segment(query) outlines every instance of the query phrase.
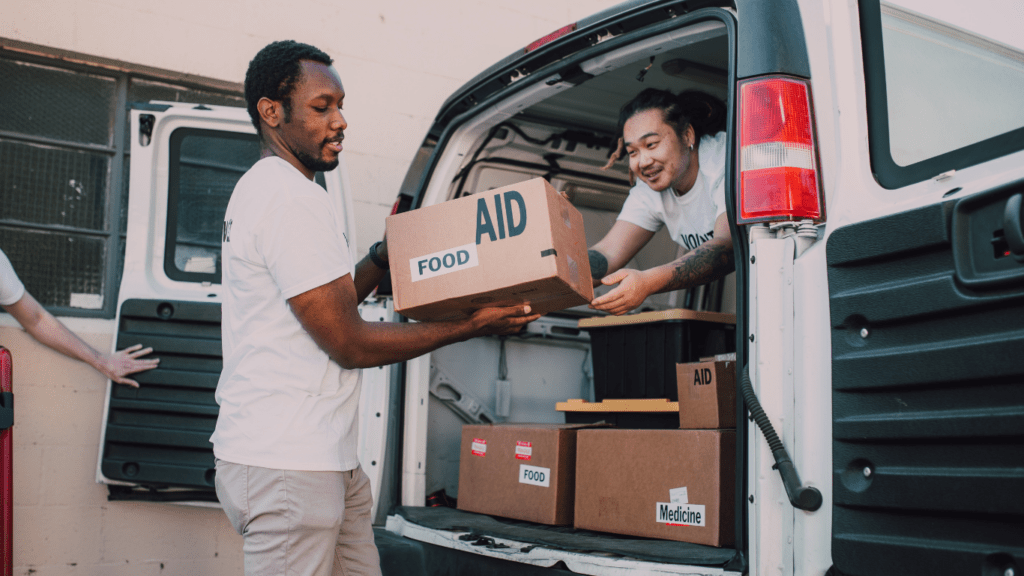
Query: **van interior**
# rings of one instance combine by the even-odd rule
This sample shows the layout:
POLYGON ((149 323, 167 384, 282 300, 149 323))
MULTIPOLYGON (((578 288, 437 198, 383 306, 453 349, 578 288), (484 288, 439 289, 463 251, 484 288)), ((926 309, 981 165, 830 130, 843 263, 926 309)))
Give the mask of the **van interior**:
MULTIPOLYGON (((620 108, 643 89, 654 87, 677 92, 689 89, 702 90, 727 102, 730 48, 726 26, 718 20, 705 20, 597 56, 580 65, 582 82, 538 82, 460 125, 442 152, 423 197, 422 205, 428 205, 544 176, 555 189, 565 193, 584 217, 588 245, 594 245, 611 228, 631 188, 626 154, 605 168, 618 142, 618 116, 620 108)), ((470 526, 476 533, 580 550, 596 550, 669 563, 724 566, 736 551, 675 542, 625 540, 584 531, 573 531, 519 522, 507 523, 478 515, 450 510, 458 498, 461 427, 468 423, 506 422, 521 423, 565 423, 565 414, 555 410, 556 403, 572 399, 594 400, 594 378, 588 333, 576 327, 578 319, 600 314, 584 305, 541 318, 520 336, 476 339, 440 349, 431 355, 431 388, 426 449, 426 492, 430 504, 426 508, 403 507, 397 513, 417 524, 433 527, 470 526), (456 404, 466 396, 486 407, 482 422, 475 422, 461 415, 456 404)), ((652 296, 637 311, 679 308, 735 313, 734 274, 705 287, 652 296)), ((628 265, 644 270, 676 259, 678 247, 663 229, 628 265)), ((597 295, 609 290, 600 286, 597 295)))

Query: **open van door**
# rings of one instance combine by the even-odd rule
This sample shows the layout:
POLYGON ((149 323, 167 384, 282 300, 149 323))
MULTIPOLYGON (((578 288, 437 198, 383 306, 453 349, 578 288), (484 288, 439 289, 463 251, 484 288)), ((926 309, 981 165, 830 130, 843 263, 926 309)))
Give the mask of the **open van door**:
POLYGON ((137 374, 138 389, 110 384, 104 418, 97 481, 109 484, 111 497, 215 502, 213 453, 209 440, 219 411, 213 396, 221 368, 220 317, 220 248, 223 214, 235 183, 259 157, 258 141, 244 109, 155 103, 137 106, 131 111, 129 203, 124 269, 118 301, 116 347, 139 343, 152 347, 161 364, 157 369, 137 374))
POLYGON ((1013 575, 1024 570, 1024 293, 1024 245, 1021 201, 1024 196, 1024 119, 1019 102, 1024 80, 1024 52, 923 15, 876 1, 862 1, 860 9, 867 104, 867 124, 871 175, 862 164, 859 176, 846 178, 829 210, 832 228, 826 242, 832 352, 833 484, 832 573, 846 575, 1013 575))
MULTIPOLYGON (((131 154, 127 232, 123 275, 118 299, 116 348, 140 343, 153 348, 161 362, 158 368, 135 375, 139 388, 109 385, 96 480, 110 485, 110 498, 215 503, 213 451, 209 441, 219 411, 214 396, 221 369, 221 249, 223 217, 231 193, 239 178, 260 158, 258 139, 244 108, 171 103, 134 104, 130 117, 131 154)), ((382 413, 387 394, 388 369, 366 370, 360 413, 368 415, 360 423, 363 446, 359 456, 376 492, 379 488, 378 463, 384 450, 382 413)), ((345 216, 353 247, 354 218, 343 161, 335 171, 317 174, 316 180, 330 194, 345 216)), ((372 303, 360 307, 367 320, 384 320, 384 306, 372 303)))

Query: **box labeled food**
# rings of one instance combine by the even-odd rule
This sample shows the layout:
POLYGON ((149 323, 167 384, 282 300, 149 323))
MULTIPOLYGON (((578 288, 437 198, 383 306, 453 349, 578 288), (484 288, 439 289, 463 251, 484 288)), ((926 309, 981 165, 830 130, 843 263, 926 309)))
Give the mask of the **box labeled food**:
POLYGON ((574 526, 583 529, 717 546, 730 546, 734 542, 735 436, 734 430, 646 430, 598 429, 578 431, 574 526))
POLYGON ((546 313, 588 303, 594 297, 583 220, 579 212, 542 177, 388 217, 386 221, 390 265, 396 311, 415 320, 439 320, 462 318, 483 307, 529 304, 534 312, 546 313))
POLYGON ((735 361, 726 360, 677 364, 677 373, 680 429, 711 429, 736 428, 736 368, 735 361))
POLYGON ((463 427, 460 455, 458 509, 552 525, 571 525, 573 521, 577 430, 586 425, 534 424, 503 424, 499 425, 467 425, 463 427))

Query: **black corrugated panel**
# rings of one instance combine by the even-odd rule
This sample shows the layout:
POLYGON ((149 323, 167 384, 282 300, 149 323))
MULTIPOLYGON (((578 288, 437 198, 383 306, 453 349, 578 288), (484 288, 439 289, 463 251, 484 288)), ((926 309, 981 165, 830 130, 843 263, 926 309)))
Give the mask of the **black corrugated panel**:
MULTIPOLYGON (((827 247, 832 339, 834 508, 832 554, 836 570, 845 575, 1003 575, 1024 568, 1024 281, 987 291, 965 289, 954 256, 952 217, 963 207, 949 202, 842 228, 831 235, 827 247)), ((976 256, 1002 259, 989 248, 976 256)), ((978 222, 976 227, 999 225, 978 222)))
POLYGON ((153 355, 161 360, 159 368, 134 375, 141 388, 115 385, 111 393, 101 468, 107 479, 127 481, 149 487, 171 487, 213 489, 214 459, 209 438, 215 426, 218 410, 214 394, 222 366, 220 330, 221 310, 220 304, 153 300, 128 300, 122 303, 117 341, 118 349, 140 343, 154 348, 153 355))

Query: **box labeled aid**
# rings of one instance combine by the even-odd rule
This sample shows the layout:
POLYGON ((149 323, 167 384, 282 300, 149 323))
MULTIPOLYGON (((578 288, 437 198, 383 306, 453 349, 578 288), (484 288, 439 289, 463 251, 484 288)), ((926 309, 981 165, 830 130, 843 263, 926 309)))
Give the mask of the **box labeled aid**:
POLYGON ((462 318, 483 307, 529 304, 534 312, 542 314, 588 303, 593 299, 593 290, 582 215, 542 177, 525 182, 460 198, 432 206, 388 217, 386 221, 390 265, 396 311, 415 320, 441 320, 462 318))
POLYGON ((677 378, 679 405, 679 427, 683 429, 711 429, 736 428, 736 364, 734 360, 726 360, 677 364, 677 378))

